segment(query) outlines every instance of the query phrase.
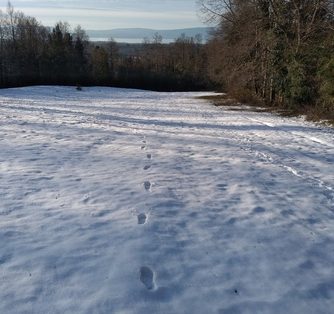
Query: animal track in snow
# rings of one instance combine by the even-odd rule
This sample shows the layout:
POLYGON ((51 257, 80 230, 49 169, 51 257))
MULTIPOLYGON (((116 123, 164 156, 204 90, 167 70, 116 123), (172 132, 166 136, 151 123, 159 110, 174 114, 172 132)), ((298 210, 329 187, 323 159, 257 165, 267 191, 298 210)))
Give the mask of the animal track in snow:
POLYGON ((141 225, 146 223, 147 219, 147 218, 146 214, 142 213, 137 216, 138 220, 138 224, 139 224, 141 225))
POLYGON ((146 148, 146 145, 142 145, 141 148, 143 150, 147 149, 146 148))
POLYGON ((152 290, 155 288, 154 275, 153 271, 148 267, 145 266, 140 268, 140 280, 148 290, 152 290))
POLYGON ((146 165, 146 167, 145 165, 143 169, 146 170, 150 169, 151 167, 151 165, 146 165))
POLYGON ((147 158, 150 159, 152 159, 152 155, 151 154, 147 154, 147 158))
POLYGON ((145 181, 144 184, 145 190, 150 191, 151 189, 152 183, 151 185, 150 181, 145 181))

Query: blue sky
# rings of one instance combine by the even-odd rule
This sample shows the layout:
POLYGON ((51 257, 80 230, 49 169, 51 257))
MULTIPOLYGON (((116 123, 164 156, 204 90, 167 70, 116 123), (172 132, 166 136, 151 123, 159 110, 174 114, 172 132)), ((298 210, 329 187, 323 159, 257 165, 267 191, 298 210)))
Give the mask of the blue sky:
MULTIPOLYGON (((196 4, 196 0, 94 0, 12 0, 12 5, 18 10, 22 11, 28 15, 35 17, 45 25, 52 26, 58 21, 67 21, 73 26, 79 24, 86 29, 105 29, 134 27, 164 29, 184 28, 193 27, 204 26, 198 16, 198 12, 196 4)), ((0 0, 0 8, 5 9, 8 0, 0 0)))

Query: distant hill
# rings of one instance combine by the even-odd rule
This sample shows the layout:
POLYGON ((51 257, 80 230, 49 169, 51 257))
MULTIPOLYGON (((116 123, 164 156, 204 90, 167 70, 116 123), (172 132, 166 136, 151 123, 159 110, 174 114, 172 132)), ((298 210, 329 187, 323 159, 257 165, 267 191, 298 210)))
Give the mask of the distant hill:
POLYGON ((208 34, 214 29, 210 27, 201 27, 197 28, 175 29, 171 30, 161 30, 141 28, 129 28, 106 30, 88 30, 87 33, 92 40, 100 39, 101 40, 107 40, 113 38, 117 41, 122 40, 126 41, 127 39, 133 41, 131 42, 137 41, 139 42, 143 40, 143 38, 147 38, 151 39, 156 32, 160 35, 166 40, 173 40, 181 36, 182 33, 189 37, 193 37, 198 34, 202 34, 203 40, 207 41, 210 35, 208 34))

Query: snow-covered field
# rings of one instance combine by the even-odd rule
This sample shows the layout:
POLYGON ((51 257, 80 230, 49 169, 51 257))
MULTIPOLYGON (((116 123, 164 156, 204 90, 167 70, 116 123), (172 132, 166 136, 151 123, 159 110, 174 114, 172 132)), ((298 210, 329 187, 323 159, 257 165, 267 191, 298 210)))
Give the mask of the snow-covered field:
POLYGON ((202 93, 162 93, 106 88, 87 88, 81 93, 70 87, 34 87, 0 91, 0 313, 144 313, 198 313, 237 314, 242 313, 327 314, 334 313, 334 134, 332 130, 296 119, 282 118, 268 114, 217 108, 202 100, 194 99, 202 93))

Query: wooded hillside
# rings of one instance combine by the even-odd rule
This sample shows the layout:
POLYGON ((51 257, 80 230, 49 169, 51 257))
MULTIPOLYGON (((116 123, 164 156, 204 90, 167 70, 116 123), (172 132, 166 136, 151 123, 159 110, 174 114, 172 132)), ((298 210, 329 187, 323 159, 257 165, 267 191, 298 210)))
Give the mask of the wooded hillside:
POLYGON ((208 47, 209 59, 208 72, 211 79, 230 93, 242 100, 253 101, 262 101, 266 104, 295 109, 306 108, 328 114, 333 118, 334 104, 334 1, 330 0, 201 0, 200 4, 203 15, 207 20, 216 22, 219 26, 218 30, 208 47))

